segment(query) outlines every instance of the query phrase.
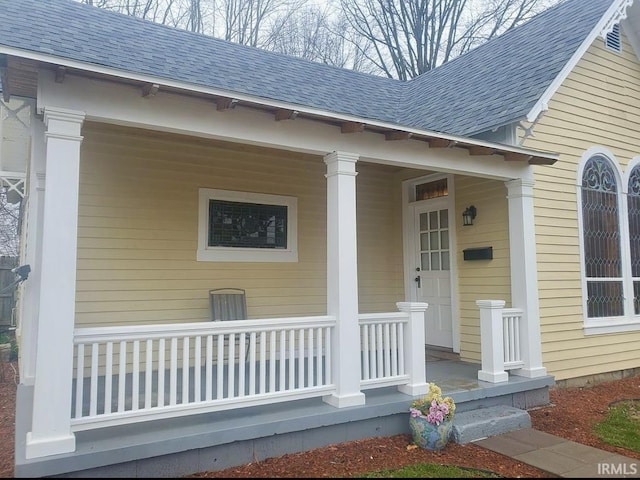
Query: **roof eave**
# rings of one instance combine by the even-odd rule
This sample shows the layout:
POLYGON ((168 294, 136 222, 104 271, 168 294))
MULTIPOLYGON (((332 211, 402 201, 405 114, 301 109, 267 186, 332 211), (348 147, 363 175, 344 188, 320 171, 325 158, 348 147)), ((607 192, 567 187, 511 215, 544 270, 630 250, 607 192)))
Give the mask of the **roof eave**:
POLYGON ((439 139, 447 142, 448 146, 455 146, 481 149, 505 156, 505 160, 524 160, 533 165, 552 165, 558 160, 559 156, 553 153, 543 152, 510 146, 422 129, 366 118, 324 110, 317 108, 222 89, 209 87, 141 73, 136 73, 70 59, 53 55, 18 49, 11 47, 0 45, 0 53, 83 71, 101 74, 116 78, 138 81, 144 84, 157 84, 177 90, 220 97, 229 97, 241 102, 277 109, 294 110, 300 114, 326 118, 334 121, 362 123, 374 128, 389 130, 395 130, 405 132, 414 138, 439 139))

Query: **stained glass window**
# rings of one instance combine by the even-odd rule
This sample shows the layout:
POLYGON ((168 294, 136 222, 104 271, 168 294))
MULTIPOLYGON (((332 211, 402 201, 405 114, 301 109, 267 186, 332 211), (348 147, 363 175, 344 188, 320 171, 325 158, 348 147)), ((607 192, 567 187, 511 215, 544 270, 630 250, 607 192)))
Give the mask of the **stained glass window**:
POLYGON ((608 160, 599 154, 588 160, 583 173, 582 182, 582 207, 584 258, 587 281, 587 309, 589 318, 620 316, 624 314, 624 304, 618 198, 618 191, 615 174, 608 160))
POLYGON ((634 314, 640 315, 640 164, 632 170, 629 181, 628 188, 628 212, 629 234, 631 268, 633 280, 634 298, 634 314))

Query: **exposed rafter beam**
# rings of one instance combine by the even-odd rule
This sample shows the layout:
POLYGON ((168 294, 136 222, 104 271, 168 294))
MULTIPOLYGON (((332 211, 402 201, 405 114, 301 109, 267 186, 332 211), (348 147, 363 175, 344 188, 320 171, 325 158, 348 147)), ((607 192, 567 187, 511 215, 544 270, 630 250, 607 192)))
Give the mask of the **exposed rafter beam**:
POLYGON ((220 97, 215 100, 217 110, 222 111, 231 109, 235 108, 239 101, 238 99, 226 97, 220 97))
POLYGON ((58 83, 63 83, 65 79, 67 71, 66 67, 62 66, 58 66, 56 69, 55 76, 55 82, 58 83))
POLYGON ((341 125, 341 133, 358 133, 363 132, 365 128, 365 124, 364 123, 356 122, 343 122, 341 125))
POLYGON ((531 165, 549 165, 551 164, 548 159, 538 157, 530 156, 529 155, 528 163, 531 165))
POLYGON ((288 120, 292 120, 296 118, 298 116, 299 112, 296 110, 282 109, 278 109, 275 114, 275 120, 277 121, 288 120))
POLYGON ((5 103, 10 101, 10 86, 8 78, 8 70, 6 66, 0 66, 0 80, 2 84, 2 97, 5 103))
POLYGON ((412 137, 412 133, 408 132, 398 131, 392 131, 390 132, 386 132, 385 135, 385 139, 388 141, 403 140, 407 140, 412 137))
POLYGON ((429 144, 430 148, 447 148, 453 146, 457 143, 446 139, 438 138, 431 138, 427 140, 429 144))
POLYGON ((528 154, 519 153, 515 152, 507 152, 503 154, 506 161, 530 161, 532 158, 532 156, 528 154))
POLYGON ((491 155, 495 153, 495 151, 493 148, 481 146, 472 146, 468 148, 470 155, 491 155))
POLYGON ((155 96, 158 92, 160 87, 159 84, 151 83, 147 83, 149 84, 145 84, 142 88, 142 96, 145 97, 151 97, 155 96))

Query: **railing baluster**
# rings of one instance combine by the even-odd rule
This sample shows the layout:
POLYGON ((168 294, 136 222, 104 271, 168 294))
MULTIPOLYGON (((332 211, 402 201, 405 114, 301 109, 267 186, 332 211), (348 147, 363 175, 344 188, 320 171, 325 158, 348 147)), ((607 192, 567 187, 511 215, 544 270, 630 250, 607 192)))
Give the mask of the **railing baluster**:
POLYGON ((331 328, 327 327, 326 326, 325 331, 325 366, 326 384, 333 384, 332 375, 332 355, 331 332, 331 328))
POLYGON ((316 330, 316 351, 315 374, 316 379, 315 384, 317 386, 323 386, 322 366, 323 360, 322 335, 322 328, 318 327, 316 330))
POLYGON ((289 370, 289 379, 288 390, 293 390, 295 387, 295 332, 292 328, 289 331, 289 356, 288 360, 289 370))
POLYGON ((246 357, 245 359, 246 351, 246 335, 243 331, 239 337, 240 339, 238 345, 238 397, 244 397, 246 392, 245 367, 246 363, 246 357))
POLYGON ((384 376, 391 376, 391 369, 390 356, 391 352, 390 337, 389 323, 384 323, 384 330, 383 334, 384 338, 384 376))
POLYGON ((269 368, 269 375, 270 373, 269 382, 269 392, 276 392, 276 331, 271 331, 269 335, 270 344, 269 353, 269 361, 270 359, 269 368))
POLYGON ((145 374, 145 391, 144 408, 146 409, 151 408, 152 404, 153 384, 152 386, 153 363, 153 340, 148 339, 146 343, 146 349, 145 353, 146 357, 145 374))
POLYGON ((139 387, 140 361, 139 357, 140 353, 140 341, 136 339, 133 343, 133 359, 132 382, 131 409, 135 411, 139 409, 139 394, 140 392, 139 387))
POLYGON ((362 379, 367 380, 370 378, 370 365, 369 360, 370 356, 369 333, 369 325, 366 324, 361 327, 361 335, 363 343, 362 349, 363 369, 362 375, 362 379))
POLYGON ((98 373, 99 345, 98 343, 92 343, 91 348, 91 360, 90 383, 90 408, 89 415, 94 417, 97 413, 97 403, 98 381, 98 373))
POLYGON ((303 328, 299 328, 298 331, 299 342, 298 347, 298 358, 297 362, 298 366, 298 383, 297 388, 304 388, 304 376, 305 370, 304 366, 305 354, 304 350, 305 348, 305 332, 303 328))
POLYGON ((390 374, 393 376, 398 376, 398 360, 397 362, 398 345, 397 343, 398 339, 397 334, 398 324, 399 323, 395 322, 390 326, 391 330, 391 370, 390 374))
POLYGON ((382 324, 378 324, 376 327, 376 336, 377 370, 377 378, 384 377, 383 356, 384 352, 383 349, 382 328, 382 324))
POLYGON ((256 355, 256 347, 255 343, 256 337, 255 332, 251 332, 249 336, 249 357, 248 361, 249 371, 249 395, 255 395, 256 375, 256 368, 257 362, 255 357, 256 355))
POLYGON ((157 406, 160 407, 164 406, 165 402, 165 377, 166 373, 165 354, 165 338, 160 338, 158 342, 158 386, 157 393, 158 397, 157 402, 157 406))
POLYGON ((405 367, 405 350, 404 337, 405 339, 404 330, 404 324, 399 322, 398 335, 398 343, 399 347, 398 356, 398 366, 399 374, 402 375, 406 374, 405 367))
POLYGON ((315 355, 313 350, 314 348, 314 342, 313 329, 309 327, 308 332, 307 349, 308 353, 307 358, 307 387, 310 387, 314 385, 313 376, 313 366, 315 355))
POLYGON ((126 363, 127 341, 121 341, 119 351, 119 364, 118 387, 118 412, 123 412, 125 408, 126 382, 126 363))
POLYGON ((77 354, 76 377, 76 391, 75 418, 81 418, 83 415, 83 411, 84 381, 84 344, 77 344, 77 354))
POLYGON ((171 338, 170 353, 170 378, 169 405, 173 406, 177 404, 177 369, 178 355, 177 344, 178 340, 176 336, 171 338))
POLYGON ((285 371, 286 363, 286 332, 283 330, 280 331, 279 356, 279 372, 278 387, 278 391, 282 391, 286 390, 286 369, 285 371))
MULTIPOLYGON (((229 353, 228 358, 228 393, 227 398, 232 398, 236 397, 235 392, 235 351, 235 334, 231 333, 228 340, 228 349, 229 353)), ((244 379, 244 371, 243 367, 238 369, 241 370, 242 376, 244 379)))
POLYGON ((186 335, 183 337, 182 360, 182 389, 181 403, 186 405, 189 401, 189 395, 190 383, 189 379, 190 353, 190 337, 186 335))
POLYGON ((113 371, 113 341, 107 341, 106 346, 106 353, 105 378, 104 401, 104 413, 107 414, 111 413, 112 393, 113 371))
POLYGON ((370 340, 369 347, 369 366, 370 374, 369 378, 374 379, 372 378, 377 378, 376 364, 375 351, 375 344, 376 346, 375 337, 375 325, 372 325, 369 330, 369 336, 370 340))
POLYGON ((262 394, 266 393, 266 335, 265 331, 260 331, 260 369, 259 376, 260 380, 259 393, 262 394))
POLYGON ((201 388, 201 377, 202 373, 201 368, 202 359, 201 342, 202 338, 199 334, 195 338, 194 366, 194 402, 198 402, 202 401, 201 388))
POLYGON ((515 318, 513 331, 514 343, 514 361, 521 361, 522 359, 520 349, 520 326, 523 314, 521 314, 515 318))
POLYGON ((217 346, 217 368, 216 366, 217 374, 216 397, 218 399, 223 399, 224 387, 224 335, 220 333, 217 337, 216 348, 217 346))
POLYGON ((205 362, 206 387, 205 385, 206 391, 205 398, 207 402, 208 401, 212 400, 213 380, 212 374, 213 352, 213 335, 207 335, 206 340, 206 355, 205 362))

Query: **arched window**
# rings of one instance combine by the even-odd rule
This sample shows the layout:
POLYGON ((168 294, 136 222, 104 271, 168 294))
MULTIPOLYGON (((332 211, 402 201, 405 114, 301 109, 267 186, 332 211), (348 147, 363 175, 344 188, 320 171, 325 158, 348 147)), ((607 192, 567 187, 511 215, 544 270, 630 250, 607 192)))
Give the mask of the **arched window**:
POLYGON ((617 317, 624 315, 624 298, 618 194, 619 190, 614 169, 609 161, 605 156, 597 154, 589 158, 584 167, 581 185, 581 199, 584 258, 584 270, 586 278, 587 296, 587 318, 617 317))
POLYGON ((634 304, 634 312, 636 315, 640 314, 640 165, 636 165, 633 169, 629 178, 628 189, 628 211, 629 237, 631 268, 631 273, 633 280, 634 304))

